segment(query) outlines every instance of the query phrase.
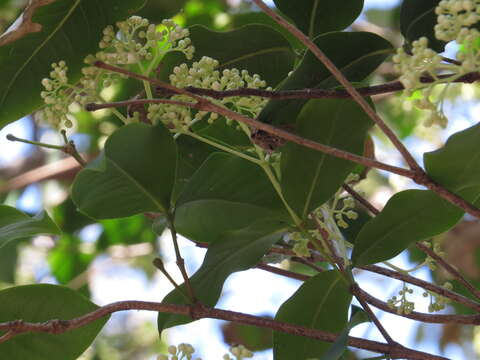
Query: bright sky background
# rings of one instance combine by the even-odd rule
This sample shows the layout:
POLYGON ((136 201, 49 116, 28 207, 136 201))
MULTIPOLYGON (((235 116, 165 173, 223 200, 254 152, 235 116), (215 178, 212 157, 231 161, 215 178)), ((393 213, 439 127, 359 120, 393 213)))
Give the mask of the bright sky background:
MULTIPOLYGON (((276 310, 299 287, 300 282, 283 278, 260 270, 250 270, 232 275, 225 284, 223 295, 217 307, 253 314, 275 314, 276 310)), ((152 282, 146 278, 143 273, 119 262, 112 261, 109 257, 101 257, 94 262, 91 286, 95 303, 101 305, 122 300, 143 300, 160 301, 173 287, 158 273, 152 282)), ((188 325, 175 328, 168 333, 168 344, 191 343, 198 351, 197 356, 201 356, 204 360, 220 360, 223 354, 227 352, 227 346, 222 342, 220 328, 222 322, 205 319, 188 325)), ((21 138, 30 138, 32 130, 23 118, 0 131, 0 166, 8 165, 29 153, 30 145, 8 142, 5 138, 5 134, 12 133, 21 138)), ((380 319, 394 339, 403 344, 410 347, 414 346, 415 322, 381 312, 380 319)), ((385 300, 400 289, 401 284, 386 278, 376 277, 372 281, 372 275, 361 274, 357 277, 363 288, 371 294, 385 300)), ((457 114, 447 130, 447 135, 465 128, 478 121, 480 106, 470 101, 461 114, 457 114)), ((146 319, 155 323, 156 319, 155 313, 143 312, 127 312, 129 313, 114 314, 104 331, 115 331, 126 318, 128 324, 133 325, 146 319)), ((182 252, 188 261, 187 265, 190 275, 200 266, 205 250, 197 248, 187 241, 181 241, 182 252)), ((38 187, 34 185, 29 188, 15 205, 26 211, 37 211, 41 209, 40 193, 38 187)), ((166 261, 167 270, 172 274, 176 274, 176 280, 181 281, 172 256, 173 251, 169 237, 165 234, 160 240, 166 261)), ((430 340, 422 350, 439 354, 438 341, 440 332, 438 326, 430 325, 425 336, 430 340)), ((351 335, 382 341, 378 331, 369 325, 361 325, 352 330, 351 335)), ((426 151, 433 150, 431 143, 418 141, 406 143, 418 158, 426 151)), ((396 0, 365 0, 366 7, 390 7, 400 2, 396 0)), ((426 310, 426 300, 421 296, 422 290, 417 290, 414 298, 420 312, 426 310)), ((462 356, 459 347, 449 346, 445 355, 459 360, 462 356)), ((400 267, 407 268, 411 267, 405 256, 400 255, 393 262, 400 267)), ((96 230, 94 226, 85 232, 85 241, 94 241, 96 230)), ((255 359, 272 359, 271 351, 256 354, 255 359)), ((421 270, 413 275, 429 281, 427 272, 421 270)), ((389 153, 388 163, 400 163, 400 158, 395 158, 389 153)), ((39 271, 45 273, 45 264, 39 264, 39 271)), ((392 176, 391 182, 401 181, 398 177, 392 176)))

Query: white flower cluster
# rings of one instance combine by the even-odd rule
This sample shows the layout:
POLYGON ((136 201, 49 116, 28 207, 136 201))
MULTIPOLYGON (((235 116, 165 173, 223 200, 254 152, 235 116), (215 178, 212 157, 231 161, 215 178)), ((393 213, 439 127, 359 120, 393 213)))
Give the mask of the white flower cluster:
POLYGON ((82 77, 77 86, 68 83, 67 68, 65 61, 51 64, 53 69, 49 77, 41 80, 45 90, 41 92, 41 96, 44 100, 45 104, 42 114, 44 119, 54 127, 64 126, 71 127, 73 122, 68 118, 69 106, 74 102, 84 105, 89 102, 101 100, 99 94, 101 90, 113 84, 122 76, 93 66, 94 61, 100 60, 109 64, 119 66, 136 63, 142 68, 142 61, 147 61, 147 68, 143 75, 148 75, 152 65, 162 56, 171 51, 181 51, 188 59, 192 58, 194 50, 189 37, 189 31, 178 26, 171 20, 163 20, 158 32, 156 24, 150 24, 148 20, 137 16, 133 16, 125 21, 116 23, 118 29, 117 33, 112 26, 107 26, 103 31, 103 36, 99 44, 101 50, 94 55, 87 56, 84 61, 89 66, 82 68, 82 77))
MULTIPOLYGON (((162 354, 157 357, 157 360, 184 360, 182 359, 191 360, 193 355, 195 351, 194 347, 191 344, 183 343, 176 346, 171 345, 167 347, 168 355, 162 354)), ((201 360, 201 358, 197 358, 194 360, 201 360)))
MULTIPOLYGON (((424 298, 430 296, 430 303, 428 307, 428 311, 431 313, 440 311, 444 309, 445 309, 446 305, 450 303, 452 301, 451 300, 438 294, 434 293, 430 291, 425 291, 423 294, 424 298)), ((445 282, 442 286, 444 288, 448 290, 452 290, 453 289, 453 285, 449 282, 445 282)))
POLYGON ((41 82, 45 90, 40 93, 40 95, 43 99, 46 106, 45 107, 42 114, 45 120, 54 126, 58 127, 63 122, 63 126, 70 127, 73 125, 70 119, 67 118, 68 108, 72 101, 72 93, 73 91, 68 83, 67 73, 68 69, 64 60, 51 65, 53 69, 50 73, 50 78, 44 78, 41 82))
POLYGON ((388 306, 392 309, 396 310, 398 315, 406 314, 410 314, 414 310, 415 304, 407 299, 407 294, 413 294, 413 289, 408 287, 404 282, 402 289, 398 293, 401 297, 394 296, 387 301, 388 306))
MULTIPOLYGON (((168 355, 162 354, 157 357, 157 360, 192 360, 195 349, 191 344, 183 343, 176 346, 171 345, 167 347, 168 355)), ((234 356, 235 360, 242 360, 246 358, 253 358, 253 353, 242 345, 238 345, 230 348, 229 351, 234 356)), ((233 358, 228 354, 223 355, 223 360, 233 360, 233 358)), ((197 358, 194 360, 201 360, 201 358, 197 358)))
POLYGON ((447 119, 438 105, 430 99, 431 91, 434 86, 439 83, 449 83, 458 77, 470 72, 474 72, 480 70, 480 31, 470 27, 480 21, 480 0, 441 0, 435 10, 437 17, 437 23, 435 27, 435 37, 440 40, 448 42, 454 40, 460 45, 460 51, 457 52, 456 57, 460 64, 443 63, 440 55, 428 47, 428 40, 424 36, 412 43, 411 53, 407 54, 403 48, 398 49, 397 53, 393 58, 395 70, 401 74, 399 79, 405 88, 407 95, 411 95, 415 90, 424 89, 421 99, 415 99, 415 106, 430 111, 430 116, 425 122, 426 127, 436 124, 444 128, 447 124, 447 119), (428 84, 420 82, 422 76, 430 76, 434 81, 428 84), (452 76, 439 78, 438 73, 447 70, 452 76))
MULTIPOLYGON (((252 358, 254 354, 244 346, 242 345, 237 345, 239 346, 230 347, 229 352, 234 356, 236 360, 241 360, 247 358, 252 358)), ((233 360, 231 356, 228 354, 223 355, 223 360, 233 360)))
POLYGON ((441 0, 435 10, 437 16, 437 24, 434 29, 436 38, 447 42, 458 39, 456 38, 462 30, 468 28, 476 23, 480 20, 480 0, 441 0))
MULTIPOLYGON (((218 91, 231 90, 245 87, 254 89, 265 88, 266 84, 257 74, 250 75, 247 70, 229 69, 217 70, 219 63, 217 60, 204 56, 198 62, 194 62, 190 68, 185 63, 175 67, 170 77, 171 84, 179 88, 192 87, 217 90, 218 91)), ((193 111, 186 107, 176 105, 164 104, 153 104, 149 106, 147 117, 152 121, 162 121, 168 126, 178 131, 187 130, 195 122, 202 120, 208 116, 207 122, 212 123, 219 117, 216 113, 210 113, 203 111, 193 111)), ((245 97, 235 96, 233 97, 226 97, 220 100, 210 99, 211 101, 229 108, 235 111, 254 116, 262 109, 266 102, 264 98, 249 96, 245 97)), ((189 102, 191 98, 181 95, 177 95, 170 98, 173 100, 189 102)))

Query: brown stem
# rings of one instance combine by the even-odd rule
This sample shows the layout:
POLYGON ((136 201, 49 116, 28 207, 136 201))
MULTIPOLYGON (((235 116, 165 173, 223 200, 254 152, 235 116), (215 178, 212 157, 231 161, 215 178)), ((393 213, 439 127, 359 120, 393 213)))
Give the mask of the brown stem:
POLYGON ((87 104, 86 109, 92 111, 105 108, 117 107, 131 105, 133 102, 137 104, 141 103, 145 104, 150 103, 162 103, 179 105, 201 110, 215 112, 222 115, 244 123, 254 128, 262 130, 270 134, 312 149, 337 157, 344 159, 370 167, 377 168, 410 178, 414 178, 415 174, 412 170, 396 167, 368 158, 347 152, 343 150, 332 147, 312 141, 268 124, 266 124, 206 101, 194 103, 170 100, 166 99, 144 99, 142 100, 128 101, 100 104, 87 104))
POLYGON ((401 154, 411 169, 416 172, 421 171, 421 168, 408 150, 390 128, 386 124, 362 96, 346 78, 343 74, 335 65, 311 39, 293 25, 287 21, 280 15, 267 6, 262 0, 252 0, 257 6, 281 26, 287 30, 307 47, 324 65, 340 83, 365 112, 379 127, 401 154))
MULTIPOLYGON (((115 312, 129 310, 142 310, 171 313, 172 314, 189 315, 193 313, 196 319, 211 318, 231 321, 301 336, 328 342, 333 342, 337 339, 338 335, 334 333, 323 331, 242 313, 205 307, 199 304, 192 306, 139 301, 121 301, 106 305, 92 312, 70 320, 55 320, 39 323, 33 323, 20 320, 0 323, 0 331, 11 331, 16 335, 28 332, 38 332, 60 334, 81 327, 115 312)), ((429 360, 448 360, 446 358, 410 349, 397 344, 389 344, 353 337, 348 337, 348 345, 358 348, 374 351, 396 359, 429 360)))
POLYGON ((369 266, 358 267, 361 269, 379 274, 387 277, 392 278, 406 282, 420 287, 450 299, 457 302, 478 312, 480 312, 480 304, 468 298, 444 288, 419 279, 406 274, 401 273, 375 265, 367 265, 369 266))
MULTIPOLYGON (((293 90, 267 90, 261 89, 241 88, 232 90, 218 91, 211 89, 206 89, 194 87, 185 87, 190 92, 198 95, 207 96, 216 99, 220 99, 237 96, 255 96, 278 100, 303 99, 334 98, 351 98, 349 92, 344 89, 322 89, 312 88, 293 90)), ((394 81, 388 83, 370 86, 355 88, 363 96, 381 95, 404 90, 404 87, 400 81, 394 81)), ((466 74, 454 80, 453 82, 460 83, 471 83, 480 80, 480 73, 475 72, 466 74)), ((420 82, 426 84, 433 82, 437 80, 430 77, 425 76, 420 78, 420 82)), ((453 75, 439 75, 438 78, 448 78, 453 75)))
POLYGON ((414 320, 423 322, 427 323, 450 324, 478 325, 480 324, 480 315, 439 315, 422 313, 414 311, 407 314, 406 313, 398 314, 396 309, 390 308, 387 303, 383 302, 364 291, 360 290, 362 296, 365 300, 367 302, 383 311, 391 313, 396 315, 414 320))
POLYGON ((302 281, 307 281, 310 277, 310 276, 297 273, 274 267, 264 263, 260 263, 256 265, 257 268, 279 275, 283 276, 302 281))

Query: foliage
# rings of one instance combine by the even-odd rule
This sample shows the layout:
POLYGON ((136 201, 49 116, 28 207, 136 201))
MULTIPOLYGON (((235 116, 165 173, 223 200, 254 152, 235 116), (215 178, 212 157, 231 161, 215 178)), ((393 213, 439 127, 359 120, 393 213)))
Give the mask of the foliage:
MULTIPOLYGON (((47 126, 62 135, 62 146, 11 136, 7 138, 66 153, 78 162, 78 174, 61 184, 68 198, 60 205, 32 217, 8 205, 0 205, 0 279, 10 284, 0 291, 0 352, 10 359, 75 359, 87 349, 113 312, 132 309, 157 310, 158 332, 208 316, 273 330, 273 355, 276 360, 358 358, 347 345, 374 351, 387 358, 438 359, 442 358, 396 345, 369 306, 417 320, 446 323, 454 318, 415 313, 408 281, 425 288, 423 295, 430 298, 429 312, 440 311, 453 300, 479 311, 477 302, 454 293, 450 282, 437 286, 414 279, 410 273, 424 266, 432 271, 441 266, 469 290, 471 298, 480 294, 461 273, 447 263, 438 242, 442 235, 465 221, 465 213, 479 218, 479 124, 450 135, 444 146, 423 154, 424 169, 399 139, 408 138, 419 126, 405 123, 404 103, 430 113, 424 124, 437 131, 449 125, 442 106, 449 99, 445 90, 455 82, 471 82, 479 77, 480 4, 479 0, 403 1, 399 13, 403 47, 369 31, 355 31, 364 1, 347 1, 340 8, 336 1, 274 1, 279 13, 261 14, 244 3, 234 12, 224 1, 143 2, 37 0, 25 7, 19 26, 0 37, 0 120, 1 128, 32 112, 47 126), (148 249, 134 264, 151 276, 156 267, 174 288, 160 303, 122 302, 100 308, 83 296, 91 296, 86 278, 95 260, 119 247, 136 249, 148 249), (299 289, 280 306, 273 320, 215 309, 229 275, 256 267, 303 281, 299 289), (21 245, 40 235, 57 236, 48 255, 49 271, 59 285, 34 284, 23 286, 14 282, 16 261, 21 245), (401 291, 385 303, 365 293, 357 282, 359 268, 404 281, 401 291), (427 189, 397 190, 379 211, 368 200, 387 177, 378 169, 408 178, 427 189), (179 236, 208 249, 199 270, 189 276, 178 241, 179 236), (409 168, 391 166, 376 159, 372 137, 378 142, 388 137, 409 168), (176 283, 164 264, 157 235, 165 239, 164 230, 168 230, 183 283, 176 283), (351 328, 367 320, 382 333, 385 343, 348 338, 351 328), (427 253, 412 270, 401 269, 390 261, 416 244, 427 253), (88 154, 80 154, 71 135, 76 131, 86 133, 92 142, 88 154), (404 89, 408 98, 393 99, 394 106, 372 97, 404 89), (444 58, 440 51, 452 39, 460 46, 454 59, 444 58), (375 81, 390 79, 382 71, 393 63, 399 81, 374 86, 375 81), (83 239, 93 224, 101 233, 91 244, 83 239), (295 266, 285 269, 270 265, 282 260, 295 266), (377 113, 394 127, 398 137, 377 113), (158 19, 165 13, 173 19, 158 19)), ((158 359, 193 359, 192 345, 170 346, 158 359)), ((238 360, 254 355, 242 345, 231 347, 231 354, 238 360)), ((453 316, 458 323, 467 318, 453 316)))

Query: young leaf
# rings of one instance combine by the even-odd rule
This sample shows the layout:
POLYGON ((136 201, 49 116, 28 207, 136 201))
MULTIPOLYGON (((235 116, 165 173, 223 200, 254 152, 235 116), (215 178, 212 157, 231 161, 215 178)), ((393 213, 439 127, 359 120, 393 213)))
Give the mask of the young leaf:
POLYGON ((478 140, 480 137, 480 124, 478 124, 450 136, 445 145, 445 146, 435 151, 424 154, 424 161, 427 173, 438 183, 462 197, 466 200, 475 203, 480 195, 480 154, 478 146, 478 140))
MULTIPOLYGON (((323 272, 305 282, 292 297, 282 304, 276 315, 275 320, 308 327, 314 329, 339 333, 347 324, 348 308, 351 301, 351 295, 346 284, 342 279, 338 272, 332 270, 323 272)), ((330 344, 321 341, 279 332, 274 332, 274 360, 281 360, 320 358, 329 349, 330 344)))
POLYGON ((175 226, 178 232, 192 240, 200 242, 212 242, 218 235, 228 231, 243 228, 260 219, 269 219, 288 220, 288 215, 282 203, 262 169, 257 165, 245 160, 226 153, 213 153, 193 176, 184 189, 178 200, 175 215, 175 226))
MULTIPOLYGON (((19 286, 0 291, 0 322, 4 322, 16 320, 23 320, 31 322, 43 322, 54 319, 67 320, 80 316, 97 309, 97 306, 74 290, 61 286, 44 284, 19 286)), ((105 317, 80 328, 61 334, 35 333, 28 333, 17 336, 6 342, 0 344, 0 352, 3 358, 11 360, 76 360, 92 342, 109 318, 105 317)))
POLYGON ((35 216, 31 217, 15 208, 4 205, 0 205, 0 249, 12 241, 44 234, 60 234, 60 230, 54 222, 50 218, 46 212, 42 212, 35 216))
MULTIPOLYGON (((214 306, 220 296, 223 285, 228 276, 234 272, 246 270, 257 264, 274 243, 278 241, 285 230, 285 224, 278 221, 260 221, 242 229, 223 233, 210 245, 201 267, 190 279, 194 294, 201 304, 208 306, 214 306)), ((165 329, 173 326, 187 323, 193 320, 189 317, 164 313, 158 313, 158 328, 160 333, 165 329)), ((178 290, 174 290, 163 299, 162 303, 177 304, 187 304, 186 299, 178 290)), ((185 285, 181 285, 180 290, 186 293, 185 285)))
POLYGON ((363 6, 363 0, 344 0, 340 7, 338 1, 334 0, 304 0, 300 1, 282 0, 274 0, 276 7, 283 13, 293 20, 299 29, 311 38, 323 33, 342 30, 353 23, 354 20, 359 16, 363 6))
MULTIPOLYGON (((293 68, 295 56, 288 41, 278 32, 266 25, 250 24, 234 30, 225 32, 217 32, 198 25, 190 28, 190 37, 195 47, 195 55, 192 61, 198 61, 205 55, 220 61, 219 70, 234 68, 241 70, 247 70, 252 74, 260 74, 269 86, 276 86, 293 68)), ((183 55, 172 53, 166 56, 162 63, 161 78, 167 79, 174 66, 185 61, 183 55)))
MULTIPOLYGON (((364 32, 332 32, 317 37, 314 42, 342 72, 350 81, 357 82, 361 81, 379 66, 393 51, 391 44, 384 39, 372 33, 364 32)), ((337 82, 329 71, 311 52, 307 53, 292 74, 285 79, 279 86, 278 90, 287 90, 309 88, 322 88, 326 89, 338 86, 337 82)), ((296 100, 271 100, 259 115, 258 119, 263 122, 277 124, 294 123, 298 113, 307 100, 298 99, 296 100)))
POLYGON ((67 62, 69 69, 68 75, 73 81, 79 78, 84 57, 97 51, 99 42, 102 36, 102 30, 107 26, 125 18, 144 5, 145 0, 118 1, 114 0, 90 1, 64 1, 31 1, 19 19, 18 26, 13 30, 4 34, 0 38, 0 67, 2 71, 0 86, 0 128, 32 112, 42 104, 40 93, 43 89, 41 82, 42 78, 46 78, 51 70, 50 64, 62 60, 67 62))
POLYGON ((421 37, 427 37, 429 41, 428 47, 441 53, 446 43, 435 38, 434 28, 437 22, 437 16, 435 13, 435 8, 441 0, 424 0, 420 1, 416 0, 404 0, 401 7, 400 20, 400 30, 405 39, 407 48, 411 48, 411 43, 421 37))
POLYGON ((121 128, 111 135, 105 145, 105 157, 99 166, 82 170, 75 179, 72 190, 72 199, 81 211, 94 218, 99 219, 125 217, 145 212, 161 212, 166 213, 170 207, 171 194, 174 185, 177 159, 176 145, 168 130, 161 124, 152 126, 141 123, 134 123, 121 128))
MULTIPOLYGON (((304 219, 310 211, 326 202, 340 187, 350 172, 355 168, 356 164, 351 162, 318 152, 293 143, 289 143, 282 148, 281 166, 282 172, 282 189, 285 197, 290 206, 304 219)), ((303 108, 297 119, 297 133, 305 138, 361 155, 363 152, 366 135, 368 130, 372 125, 372 121, 354 101, 349 99, 319 99, 309 101, 303 108)))
POLYGON ((387 260, 397 255, 413 243, 426 239, 444 232, 451 228, 461 219, 463 212, 458 208, 429 190, 407 190, 398 193, 391 197, 382 211, 362 228, 356 239, 352 255, 352 260, 355 266, 361 266, 387 260))

